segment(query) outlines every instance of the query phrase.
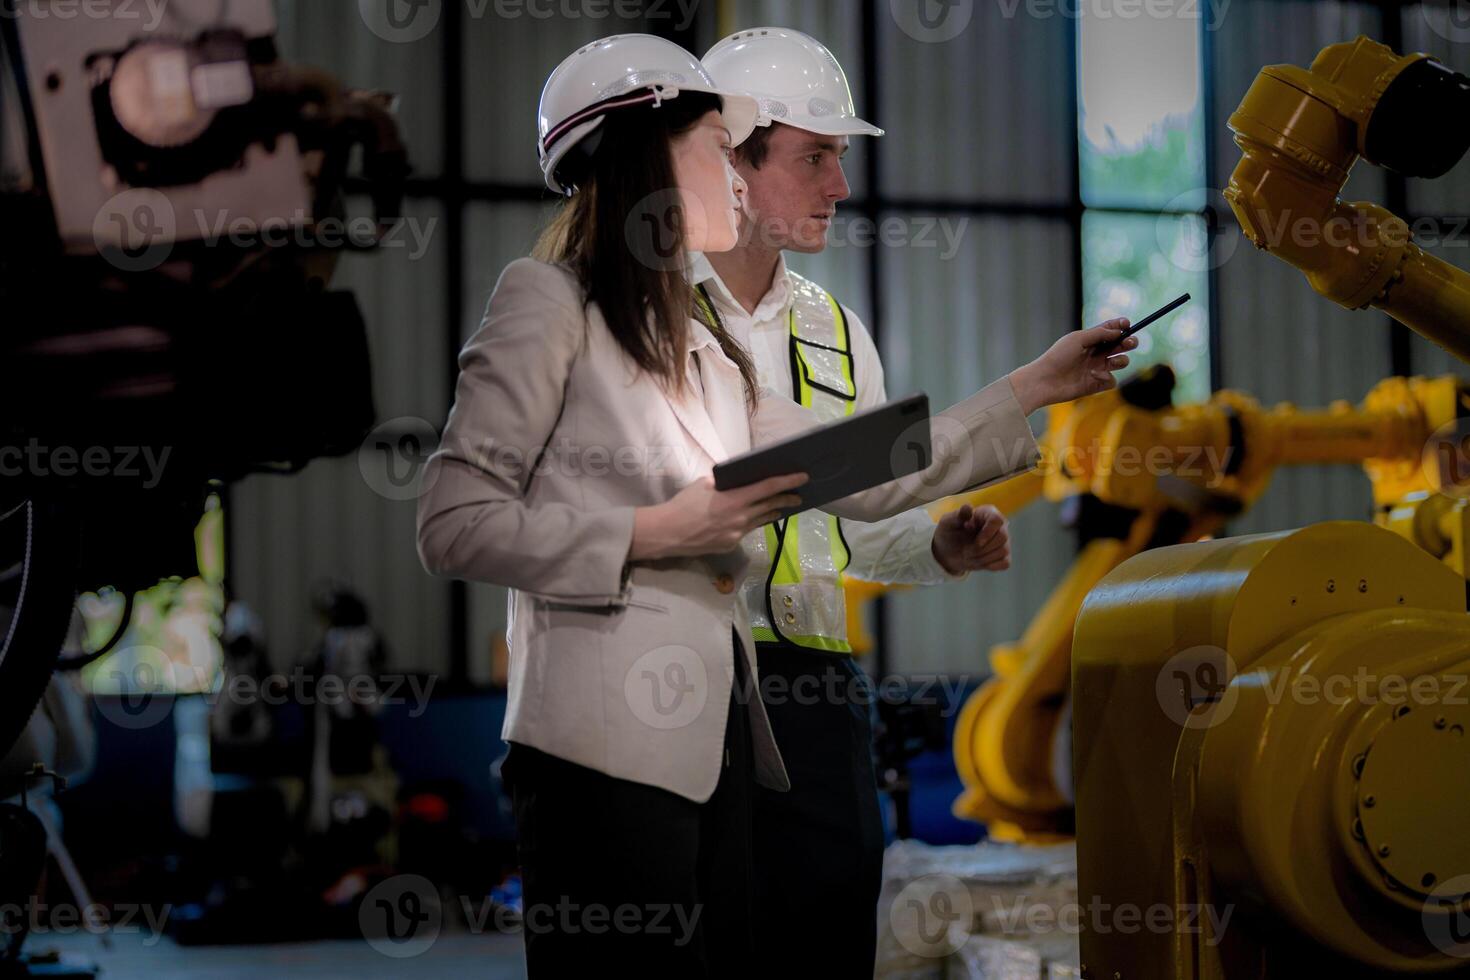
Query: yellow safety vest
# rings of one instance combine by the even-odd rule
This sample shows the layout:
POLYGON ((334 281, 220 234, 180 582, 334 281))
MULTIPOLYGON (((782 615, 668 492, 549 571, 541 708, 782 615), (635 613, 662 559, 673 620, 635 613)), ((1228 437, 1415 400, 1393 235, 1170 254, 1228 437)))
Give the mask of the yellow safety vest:
MULTIPOLYGON (((745 542, 752 559, 742 590, 752 621, 752 635, 757 642, 784 641, 810 649, 849 654, 853 651, 847 639, 845 597, 840 575, 852 560, 838 518, 818 511, 806 511, 752 533, 745 542)), ((857 395, 850 332, 846 318, 836 298, 816 284, 788 270, 793 299, 788 317, 793 395, 800 404, 812 410, 825 423, 854 413, 857 395)), ((700 300, 718 330, 719 322, 706 292, 700 300)))

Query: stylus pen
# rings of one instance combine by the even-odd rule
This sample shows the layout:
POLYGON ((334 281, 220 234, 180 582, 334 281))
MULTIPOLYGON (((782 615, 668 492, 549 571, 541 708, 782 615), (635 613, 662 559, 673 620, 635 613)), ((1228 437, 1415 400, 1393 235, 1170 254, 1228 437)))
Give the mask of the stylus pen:
MULTIPOLYGON (((1120 336, 1116 340, 1106 344, 1106 349, 1112 349, 1157 320, 1178 308, 1191 299, 1191 294, 1185 293, 1138 322, 1133 324, 1120 336)), ((1097 347, 1104 347, 1100 343, 1097 347)))

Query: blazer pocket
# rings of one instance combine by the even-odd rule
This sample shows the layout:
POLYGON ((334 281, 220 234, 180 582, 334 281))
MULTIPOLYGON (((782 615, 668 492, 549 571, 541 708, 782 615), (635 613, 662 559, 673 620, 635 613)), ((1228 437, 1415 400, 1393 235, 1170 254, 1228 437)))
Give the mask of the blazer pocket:
POLYGON ((666 613, 670 611, 669 606, 665 603, 650 597, 648 590, 635 585, 627 601, 627 605, 647 610, 666 613))

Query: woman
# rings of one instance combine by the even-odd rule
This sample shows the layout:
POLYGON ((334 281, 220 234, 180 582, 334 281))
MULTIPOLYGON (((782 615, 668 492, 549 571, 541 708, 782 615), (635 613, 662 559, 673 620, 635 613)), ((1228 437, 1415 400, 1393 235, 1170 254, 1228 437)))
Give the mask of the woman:
MULTIPOLYGON (((713 323, 695 318, 695 295, 681 271, 687 252, 733 248, 743 185, 729 164, 729 152, 754 126, 754 100, 717 90, 694 57, 671 43, 643 35, 619 35, 582 47, 553 72, 541 97, 541 162, 548 186, 570 196, 538 250, 547 261, 520 259, 503 272, 481 328, 462 350, 456 398, 439 450, 428 461, 419 506, 419 553, 429 571, 512 587, 507 778, 513 792, 523 875, 528 966, 532 976, 575 975, 635 956, 639 971, 656 976, 742 975, 751 971, 748 797, 753 780, 780 790, 788 786, 759 698, 749 692, 754 650, 737 596, 744 536, 796 502, 799 473, 728 492, 715 492, 710 473, 715 462, 809 427, 814 421, 789 399, 760 397, 748 356, 713 323)), ((843 517, 871 521, 1026 469, 1037 455, 1025 416, 1041 406, 1106 388, 1128 358, 1089 347, 1118 339, 1117 322, 1065 337, 1047 354, 935 419, 935 465, 920 475, 842 500, 831 508, 843 517)))

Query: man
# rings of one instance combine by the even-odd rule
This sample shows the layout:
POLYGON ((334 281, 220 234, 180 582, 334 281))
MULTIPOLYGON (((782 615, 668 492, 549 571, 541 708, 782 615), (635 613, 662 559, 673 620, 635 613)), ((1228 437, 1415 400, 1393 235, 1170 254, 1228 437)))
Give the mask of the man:
MULTIPOLYGON (((754 560, 742 587, 753 619, 762 693, 792 784, 789 794, 760 790, 755 810, 757 934, 779 972, 832 977, 872 977, 875 957, 876 921, 884 839, 871 751, 870 687, 848 644, 841 574, 879 582, 925 585, 961 580, 970 570, 1008 568, 1009 538, 1004 518, 993 508, 964 508, 935 523, 921 510, 877 524, 857 524, 810 511, 754 533, 764 560, 754 560)), ((708 312, 753 354, 761 384, 791 397, 829 421, 885 402, 883 371, 876 347, 860 319, 823 289, 787 269, 783 252, 822 252, 836 205, 851 193, 840 162, 852 135, 881 135, 883 131, 856 117, 845 75, 826 47, 796 30, 765 28, 735 33, 714 46, 702 60, 718 84, 756 95, 765 124, 735 151, 735 167, 747 183, 747 216, 738 247, 698 259, 694 277, 708 312)))

